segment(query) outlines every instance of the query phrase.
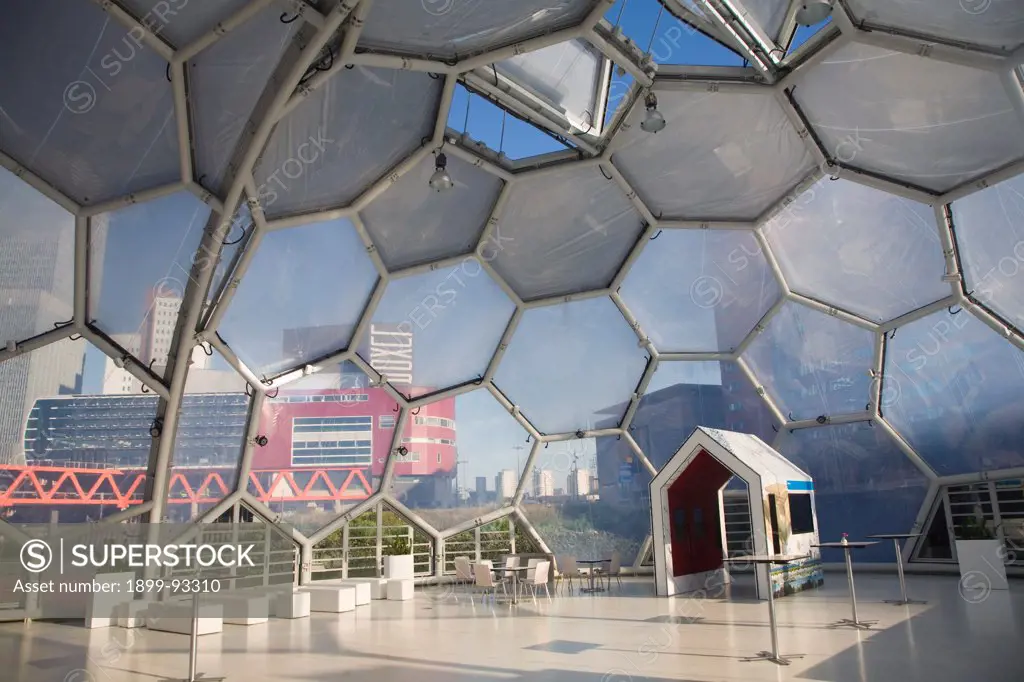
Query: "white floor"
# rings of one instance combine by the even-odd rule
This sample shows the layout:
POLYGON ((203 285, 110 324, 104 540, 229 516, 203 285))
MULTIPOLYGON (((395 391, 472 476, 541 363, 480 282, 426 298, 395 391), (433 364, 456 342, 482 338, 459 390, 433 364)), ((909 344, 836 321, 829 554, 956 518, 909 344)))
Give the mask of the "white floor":
MULTIPOLYGON (((242 627, 226 626, 222 634, 200 637, 199 670, 204 676, 249 682, 268 680, 375 682, 610 682, 812 680, 835 682, 1021 682, 1024 678, 1024 583, 1011 583, 1011 591, 961 598, 956 577, 909 576, 910 596, 929 600, 926 605, 898 606, 880 603, 898 589, 894 575, 860 575, 857 584, 860 618, 880 621, 869 631, 829 629, 828 624, 850 615, 845 576, 829 573, 824 588, 777 601, 782 652, 807 654, 786 668, 766 661, 744 662, 739 659, 770 647, 766 604, 743 598, 750 591, 739 584, 730 599, 655 598, 650 581, 630 580, 607 594, 528 600, 517 606, 472 604, 462 595, 458 603, 438 588, 419 589, 413 602, 376 602, 350 613, 242 627)), ((188 637, 142 630, 84 630, 79 623, 0 623, 0 680, 7 682, 122 682, 186 677, 188 637)))

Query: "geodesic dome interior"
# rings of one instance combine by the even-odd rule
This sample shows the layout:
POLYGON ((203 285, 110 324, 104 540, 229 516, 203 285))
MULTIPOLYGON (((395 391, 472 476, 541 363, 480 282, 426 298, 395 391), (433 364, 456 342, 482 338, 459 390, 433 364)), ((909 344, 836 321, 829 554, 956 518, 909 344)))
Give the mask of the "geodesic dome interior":
POLYGON ((1014 0, 837 0, 821 24, 799 27, 796 0, 204 0, 12 0, 0 31, 0 263, 0 510, 8 524, 43 520, 214 519, 239 502, 267 521, 295 526, 298 544, 311 549, 383 502, 441 556, 446 542, 510 516, 524 542, 555 553, 600 544, 640 567, 649 544, 649 480, 698 425, 755 433, 815 478, 820 534, 928 531, 945 488, 1024 474, 1024 285, 1018 276, 1024 256, 1024 8, 1014 0), (647 132, 652 111, 664 117, 664 130, 647 132))

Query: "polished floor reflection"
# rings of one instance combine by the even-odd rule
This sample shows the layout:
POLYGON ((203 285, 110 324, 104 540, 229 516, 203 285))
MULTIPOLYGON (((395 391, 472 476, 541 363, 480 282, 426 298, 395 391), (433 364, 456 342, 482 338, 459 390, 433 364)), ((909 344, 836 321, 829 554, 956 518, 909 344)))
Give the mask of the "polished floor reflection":
MULTIPOLYGON (((419 589, 413 602, 376 602, 344 615, 315 614, 311 619, 271 622, 249 627, 225 626, 224 633, 200 637, 199 672, 234 680, 466 682, 488 680, 518 682, 610 682, 812 680, 835 682, 906 682, 1021 681, 1024 666, 1024 583, 1012 582, 1010 591, 960 596, 956 577, 909 576, 910 596, 928 600, 927 605, 895 606, 881 602, 899 590, 894 575, 859 575, 856 583, 861 618, 880 621, 869 631, 832 630, 827 625, 848 615, 849 604, 843 575, 829 573, 824 588, 777 601, 782 651, 807 655, 783 669, 767 662, 741 662, 742 658, 770 647, 766 605, 749 599, 750 591, 740 583, 728 598, 654 598, 650 581, 628 580, 609 594, 527 599, 517 606, 483 604, 433 588, 419 589)), ((85 630, 77 623, 0 623, 0 678, 13 682, 129 682, 186 677, 188 637, 142 630, 85 630)))

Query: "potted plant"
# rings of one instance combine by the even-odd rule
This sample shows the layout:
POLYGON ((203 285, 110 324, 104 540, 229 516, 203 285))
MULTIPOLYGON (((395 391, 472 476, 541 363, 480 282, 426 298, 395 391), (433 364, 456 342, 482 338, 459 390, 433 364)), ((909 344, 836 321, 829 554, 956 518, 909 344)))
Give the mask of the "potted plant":
POLYGON ((968 589, 995 589, 1004 590, 1008 589, 1004 559, 1004 550, 1002 541, 997 537, 996 529, 987 521, 978 516, 974 516, 966 523, 955 528, 956 540, 956 547, 962 586, 968 589))

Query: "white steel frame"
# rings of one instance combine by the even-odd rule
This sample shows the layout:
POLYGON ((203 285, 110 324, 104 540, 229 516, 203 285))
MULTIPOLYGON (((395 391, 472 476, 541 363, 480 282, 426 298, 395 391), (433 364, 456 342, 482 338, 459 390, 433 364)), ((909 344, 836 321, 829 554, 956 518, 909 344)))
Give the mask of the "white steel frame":
MULTIPOLYGON (((945 483, 889 424, 878 408, 885 335, 894 328, 957 304, 1024 350, 1024 335, 966 292, 947 204, 1024 171, 1024 159, 940 195, 839 163, 821 144, 789 93, 794 78, 849 41, 865 42, 901 52, 1000 73, 1012 100, 1024 102, 1018 65, 1024 58, 1024 47, 1009 53, 857 23, 841 0, 835 6, 833 27, 787 58, 785 48, 792 37, 797 0, 792 0, 777 43, 750 20, 741 0, 698 0, 712 24, 690 13, 676 0, 665 0, 671 12, 739 51, 754 65, 745 69, 658 66, 614 32, 603 16, 614 0, 596 0, 592 11, 579 26, 531 38, 453 63, 355 50, 373 0, 327 0, 315 6, 303 0, 255 0, 189 45, 177 48, 151 32, 117 0, 91 0, 122 25, 142 31, 146 45, 169 61, 179 142, 181 180, 99 204, 81 205, 0 149, 1 165, 75 216, 75 270, 74 317, 70 323, 0 349, 0 362, 79 334, 110 357, 123 359, 126 370, 161 398, 156 416, 162 423, 161 435, 153 439, 145 503, 103 520, 118 523, 137 516, 159 523, 164 513, 177 419, 193 346, 208 342, 248 381, 252 394, 246 439, 239 461, 238 488, 195 520, 205 523, 242 501, 269 523, 280 519, 245 489, 258 431, 258 413, 267 393, 304 376, 301 366, 270 378, 258 377, 215 331, 264 234, 343 216, 353 222, 380 277, 351 338, 362 337, 389 282, 456 263, 474 255, 517 307, 482 378, 414 399, 403 396, 347 345, 307 365, 333 364, 349 359, 385 389, 400 407, 390 452, 396 449, 410 409, 484 387, 530 435, 533 445, 512 503, 452 528, 439 532, 390 494, 395 458, 389 455, 380 489, 309 536, 293 529, 292 536, 302 549, 305 581, 314 545, 377 502, 386 502, 437 541, 510 514, 548 551, 520 507, 528 475, 542 443, 580 438, 580 433, 542 434, 493 382, 494 374, 524 312, 534 308, 609 295, 651 358, 618 428, 582 431, 582 438, 623 437, 652 477, 657 472, 628 431, 644 393, 660 363, 693 360, 734 361, 746 373, 783 431, 822 426, 817 420, 789 421, 747 366, 742 354, 787 300, 872 331, 876 338, 874 381, 863 413, 824 415, 824 426, 870 420, 880 425, 932 484, 914 528, 922 526, 939 485, 945 483), (727 93, 761 91, 778 102, 820 167, 753 221, 708 220, 700 216, 656 217, 615 166, 616 133, 651 88, 658 91, 684 88, 727 93), (938 233, 945 249, 950 295, 880 325, 834 305, 796 294, 788 287, 761 227, 822 176, 840 177, 936 207, 938 233), (268 221, 263 213, 252 172, 277 124, 308 94, 324 84, 348 64, 429 72, 445 78, 432 138, 347 205, 268 221), (213 265, 193 268, 183 299, 171 353, 163 377, 141 364, 90 321, 88 310, 89 231, 96 215, 182 191, 192 193, 214 211, 198 249, 217 256, 213 265), (485 254, 512 191, 521 178, 537 176, 565 163, 600 167, 622 190, 648 225, 608 287, 526 301, 490 266, 485 254), (722 352, 660 353, 617 292, 648 239, 662 229, 737 230, 754 232, 783 293, 737 348, 722 352), (612 62, 635 78, 632 95, 609 125, 585 136, 521 86, 505 78, 488 93, 502 106, 579 145, 576 151, 513 163, 445 126, 457 82, 480 88, 485 81, 473 72, 497 61, 571 39, 584 39, 606 56, 603 77, 609 79, 612 62), (195 178, 185 63, 262 10, 297 12, 304 25, 271 81, 277 89, 266 92, 250 122, 252 129, 234 155, 237 172, 220 195, 202 187, 195 178), (361 219, 361 211, 422 159, 442 149, 503 180, 504 186, 473 252, 389 273, 361 219), (255 227, 242 243, 223 282, 212 281, 236 209, 243 199, 248 203, 255 227), (299 86, 301 78, 339 31, 343 39, 333 67, 299 86)), ((603 83, 598 101, 606 101, 607 83, 603 83)), ((14 530, 0 520, 0 531, 14 530)))

